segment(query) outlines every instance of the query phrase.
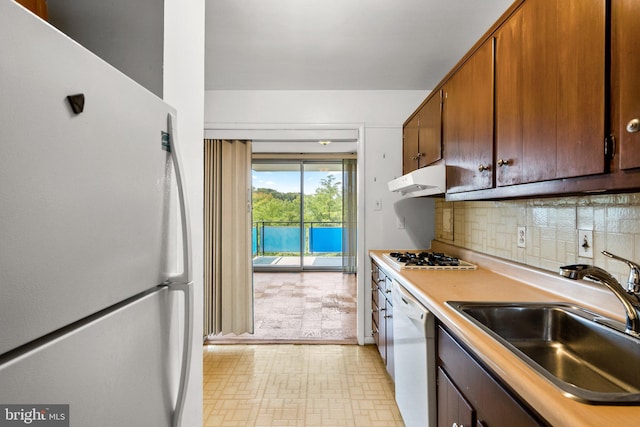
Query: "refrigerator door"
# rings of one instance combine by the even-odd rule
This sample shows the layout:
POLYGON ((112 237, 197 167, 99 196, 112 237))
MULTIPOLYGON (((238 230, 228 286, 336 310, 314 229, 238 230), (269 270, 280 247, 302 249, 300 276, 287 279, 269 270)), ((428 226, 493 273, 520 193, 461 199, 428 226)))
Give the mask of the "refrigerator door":
MULTIPOLYGON (((176 320, 169 317, 170 299, 166 287, 157 290, 116 309, 103 314, 96 319, 84 322, 57 336, 49 338, 36 348, 0 357, 0 405, 18 404, 27 409, 34 405, 69 405, 68 426, 170 426, 178 379, 171 371, 169 358, 176 356, 168 351, 169 324, 176 320)), ((4 409, 0 414, 0 421, 4 415, 4 409)))
POLYGON ((0 157, 0 295, 0 355, 165 281, 176 267, 169 260, 176 258, 177 212, 172 161, 161 132, 167 132, 167 115, 175 111, 148 91, 49 25, 10 1, 0 1, 0 51, 4 54, 0 63, 0 120, 2 124, 2 153, 0 157), (84 111, 76 114, 66 96, 84 94, 84 111))

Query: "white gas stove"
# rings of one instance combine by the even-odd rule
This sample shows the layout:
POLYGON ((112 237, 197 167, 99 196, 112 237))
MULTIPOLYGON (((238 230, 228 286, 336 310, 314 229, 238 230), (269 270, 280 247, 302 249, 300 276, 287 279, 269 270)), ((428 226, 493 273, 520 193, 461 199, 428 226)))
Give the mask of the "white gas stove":
POLYGON ((408 269, 417 270, 473 270, 478 269, 476 265, 467 262, 451 256, 441 253, 428 251, 412 252, 406 252, 395 252, 383 253, 383 258, 391 264, 395 269, 400 270, 408 269))

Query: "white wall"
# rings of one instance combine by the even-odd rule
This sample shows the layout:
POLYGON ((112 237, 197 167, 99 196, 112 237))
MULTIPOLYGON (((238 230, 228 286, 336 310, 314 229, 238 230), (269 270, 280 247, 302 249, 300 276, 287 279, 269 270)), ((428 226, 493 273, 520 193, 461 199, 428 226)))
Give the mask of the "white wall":
POLYGON ((388 181, 402 174, 402 154, 401 149, 402 129, 394 127, 385 128, 367 127, 365 131, 365 181, 364 185, 365 195, 365 226, 367 250, 374 249, 424 249, 430 247, 430 243, 435 235, 434 212, 434 200, 429 198, 402 198, 398 195, 389 191, 387 185, 388 181), (398 221, 404 221, 404 228, 399 228, 398 221), (381 210, 376 210, 377 204, 381 205, 381 210))
POLYGON ((178 136, 186 172, 186 181, 188 185, 188 196, 191 207, 191 216, 195 304, 193 316, 194 326, 190 383, 188 389, 186 406, 183 417, 182 427, 191 427, 202 426, 202 359, 203 249, 202 213, 203 209, 203 128, 202 130, 204 103, 204 0, 192 0, 185 2, 181 0, 165 0, 164 64, 163 83, 164 99, 178 110, 178 136))
POLYGON ((359 191, 364 191, 363 206, 359 207, 364 224, 359 224, 359 230, 364 233, 364 248, 360 248, 364 255, 364 264, 359 267, 359 339, 370 338, 370 286, 365 286, 369 281, 370 264, 366 253, 371 249, 408 249, 427 248, 435 235, 434 214, 434 202, 430 199, 399 200, 399 196, 389 192, 386 185, 389 180, 400 175, 402 167, 402 124, 427 96, 428 91, 206 91, 205 96, 205 128, 243 129, 266 124, 270 128, 307 125, 335 125, 360 126, 365 129, 360 141, 362 145, 358 151, 360 175, 359 191), (397 229, 396 220, 398 215, 405 219, 405 229, 397 229), (380 201, 382 210, 375 211, 375 201, 380 201))

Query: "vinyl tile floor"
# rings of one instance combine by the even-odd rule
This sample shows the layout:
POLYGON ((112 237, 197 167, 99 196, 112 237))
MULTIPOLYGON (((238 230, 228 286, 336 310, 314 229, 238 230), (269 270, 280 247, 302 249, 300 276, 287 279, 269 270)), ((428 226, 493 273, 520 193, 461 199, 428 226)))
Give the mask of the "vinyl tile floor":
POLYGON ((209 343, 242 342, 314 342, 337 343, 356 343, 356 275, 337 272, 297 272, 293 273, 277 272, 256 272, 253 277, 254 287, 254 334, 243 334, 239 335, 229 334, 209 337, 209 343))
POLYGON ((388 427, 404 425, 395 402, 393 383, 387 373, 375 346, 341 345, 280 344, 258 345, 236 344, 232 345, 208 345, 204 347, 203 366, 204 375, 203 390, 203 425, 220 427, 271 426, 338 426, 388 427))

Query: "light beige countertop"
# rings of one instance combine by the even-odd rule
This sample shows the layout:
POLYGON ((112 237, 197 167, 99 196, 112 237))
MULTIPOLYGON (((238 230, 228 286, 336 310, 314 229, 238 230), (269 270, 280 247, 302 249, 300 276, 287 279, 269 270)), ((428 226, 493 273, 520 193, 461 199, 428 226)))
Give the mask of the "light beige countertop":
MULTIPOLYGON (((370 255, 385 272, 400 282, 464 343, 496 374, 548 422, 554 426, 599 426, 618 425, 623 426, 640 425, 640 406, 610 406, 585 404, 568 397, 519 358, 445 303, 451 301, 538 302, 572 302, 618 320, 623 320, 624 314, 622 306, 611 292, 597 285, 562 278, 558 275, 498 259, 453 246, 433 242, 432 250, 444 252, 478 265, 478 269, 473 271, 447 271, 397 270, 385 261, 381 254, 388 251, 378 250, 370 251, 370 255)), ((629 369, 640 369, 640 366, 629 366, 629 369)))

